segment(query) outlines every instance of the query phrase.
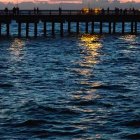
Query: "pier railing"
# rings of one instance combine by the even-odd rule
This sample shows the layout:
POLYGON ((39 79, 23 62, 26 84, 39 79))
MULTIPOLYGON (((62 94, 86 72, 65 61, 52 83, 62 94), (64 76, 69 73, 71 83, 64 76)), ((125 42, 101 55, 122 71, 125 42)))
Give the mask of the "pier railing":
POLYGON ((93 10, 86 12, 82 10, 60 10, 62 11, 58 10, 37 10, 39 11, 31 10, 19 10, 18 13, 14 13, 13 10, 7 10, 9 11, 1 10, 0 11, 0 15, 140 15, 140 11, 138 10, 108 10, 110 11, 106 10, 97 10, 99 11, 93 10))

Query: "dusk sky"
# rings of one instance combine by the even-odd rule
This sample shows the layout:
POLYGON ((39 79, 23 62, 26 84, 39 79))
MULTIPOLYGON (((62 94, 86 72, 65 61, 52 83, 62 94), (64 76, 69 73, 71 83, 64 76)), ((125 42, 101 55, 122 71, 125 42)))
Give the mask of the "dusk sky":
MULTIPOLYGON (((0 2, 15 2, 16 3, 18 1, 19 2, 32 1, 45 1, 51 3, 55 3, 63 1, 64 2, 65 1, 69 3, 69 2, 74 1, 74 3, 80 3, 78 2, 83 1, 81 0, 0 0, 0 2)), ((119 0, 122 2, 126 2, 131 1, 133 0, 119 0)), ((132 1, 139 2, 140 2, 140 0, 134 0, 132 1)), ((105 0, 103 0, 103 1, 104 1, 105 0)))

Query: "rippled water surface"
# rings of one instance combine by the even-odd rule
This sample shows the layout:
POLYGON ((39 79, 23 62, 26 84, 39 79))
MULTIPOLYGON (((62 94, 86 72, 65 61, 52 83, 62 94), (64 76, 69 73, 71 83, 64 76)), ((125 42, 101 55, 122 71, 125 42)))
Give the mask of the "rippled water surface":
POLYGON ((106 35, 102 36, 96 35, 80 35, 78 36, 68 36, 61 38, 58 36, 54 38, 43 38, 33 39, 35 38, 23 39, 13 38, 0 40, 0 139, 4 140, 23 139, 46 139, 51 140, 55 139, 60 140, 105 140, 134 139, 140 139, 140 85, 140 36, 130 35, 123 35, 112 36, 106 35))

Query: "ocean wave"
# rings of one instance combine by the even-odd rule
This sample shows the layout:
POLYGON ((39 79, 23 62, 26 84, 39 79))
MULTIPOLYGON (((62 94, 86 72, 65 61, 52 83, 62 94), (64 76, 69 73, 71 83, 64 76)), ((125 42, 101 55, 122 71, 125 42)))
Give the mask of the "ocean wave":
POLYGON ((137 134, 129 134, 123 137, 123 138, 133 140, 139 140, 140 138, 140 133, 135 133, 137 134))

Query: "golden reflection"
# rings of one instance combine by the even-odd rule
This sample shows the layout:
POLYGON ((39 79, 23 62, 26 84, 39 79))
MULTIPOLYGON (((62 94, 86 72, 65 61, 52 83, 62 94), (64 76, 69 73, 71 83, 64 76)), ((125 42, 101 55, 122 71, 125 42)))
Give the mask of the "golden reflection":
POLYGON ((121 37, 121 39, 126 41, 131 42, 136 40, 136 35, 125 35, 121 37))
MULTIPOLYGON (((82 69, 75 68, 77 69, 74 69, 75 72, 81 75, 83 75, 90 76, 90 75, 92 71, 93 70, 87 69, 86 68, 81 70, 82 69)), ((81 65, 82 65, 82 64, 81 63, 81 65)))
POLYGON ((93 69, 90 68, 92 67, 96 64, 100 62, 99 58, 100 54, 100 52, 99 51, 102 46, 102 44, 100 40, 101 36, 97 35, 84 34, 86 35, 82 35, 80 39, 79 47, 83 48, 82 49, 81 53, 82 59, 79 61, 74 63, 78 63, 78 65, 82 66, 79 68, 74 68, 73 70, 78 74, 83 76, 88 77, 91 75, 93 75, 93 69))
POLYGON ((84 51, 83 49, 84 53, 86 50, 87 55, 85 55, 83 63, 81 63, 82 66, 89 65, 97 64, 99 61, 98 57, 100 56, 99 50, 102 46, 100 39, 101 36, 100 35, 96 35, 84 34, 86 35, 82 35, 81 39, 80 46, 83 46, 84 47, 84 51))
POLYGON ((95 89, 88 91, 86 91, 86 95, 85 93, 83 97, 80 93, 80 95, 73 95, 73 98, 77 100, 78 100, 82 99, 87 101, 94 100, 100 98, 100 95, 96 94, 93 94, 97 91, 95 89), (91 93, 92 91, 92 95, 91 93))
POLYGON ((100 40, 101 36, 99 35, 94 35, 86 34, 81 36, 79 46, 83 48, 82 49, 81 56, 83 56, 81 60, 81 61, 75 63, 78 63, 81 67, 82 65, 82 68, 78 68, 74 69, 75 72, 81 75, 88 76, 90 76, 93 71, 94 70, 90 68, 92 67, 96 64, 100 62, 99 58, 100 54, 100 52, 99 51, 102 46, 102 44, 100 40))
POLYGON ((83 100, 90 101, 91 100, 95 100, 99 98, 101 98, 99 94, 96 94, 96 87, 98 87, 102 85, 100 82, 90 82, 82 80, 83 81, 80 81, 81 86, 87 85, 85 86, 91 87, 87 89, 89 90, 81 91, 77 91, 75 95, 71 96, 75 99, 78 100, 82 99, 83 100))
MULTIPOLYGON (((74 93, 72 96, 73 99, 77 100, 81 100, 90 101, 95 100, 101 97, 100 96, 99 94, 96 94, 96 87, 100 86, 102 84, 98 82, 93 82, 89 79, 92 74, 92 76, 94 75, 93 70, 94 65, 100 62, 99 57, 100 57, 100 53, 99 51, 102 46, 102 44, 100 40, 101 36, 97 35, 93 35, 87 34, 81 36, 80 41, 79 47, 81 47, 83 52, 81 52, 81 60, 77 63, 82 67, 76 68, 73 70, 78 74, 82 75, 83 76, 81 80, 77 82, 82 86, 80 87, 85 87, 83 91, 81 88, 81 91, 77 91, 75 95, 74 93)), ((90 111, 86 109, 85 111, 90 111)))
MULTIPOLYGON (((94 69, 100 61, 100 57, 101 55, 100 50, 102 47, 101 36, 99 35, 94 35, 86 34, 81 36, 79 46, 81 51, 80 54, 80 61, 76 62, 77 64, 78 62, 78 66, 74 69, 77 75, 80 76, 77 81, 79 88, 76 92, 71 95, 72 100, 73 100, 79 104, 74 105, 73 108, 82 112, 86 114, 90 114, 94 116, 95 117, 89 118, 88 117, 84 119, 83 118, 80 120, 86 124, 87 124, 91 122, 100 122, 100 119, 97 112, 103 112, 105 111, 100 109, 103 109, 99 107, 95 108, 93 107, 95 103, 96 103, 98 99, 102 98, 101 95, 102 94, 99 94, 97 89, 102 85, 102 83, 97 81, 94 81, 94 69)), ((88 125, 84 125, 86 129, 88 129, 88 125)), ((100 135, 96 135, 96 138, 100 138, 100 135)), ((79 126, 79 127, 83 128, 80 126, 79 126)))
MULTIPOLYGON (((127 48, 134 48, 137 46, 134 44, 137 44, 137 39, 136 41, 137 36, 135 35, 124 35, 123 37, 122 35, 120 39, 126 42, 127 43, 129 44, 125 46, 127 46, 127 48)), ((130 49, 126 49, 125 51, 124 49, 125 54, 129 54, 128 55, 132 52, 131 51, 130 49)))
POLYGON ((86 81, 81 81, 80 84, 83 85, 87 85, 95 89, 96 88, 100 87, 102 84, 99 82, 89 82, 85 80, 86 81))
POLYGON ((94 111, 93 109, 87 108, 89 109, 85 108, 87 109, 82 108, 79 106, 80 107, 76 106, 73 106, 73 110, 74 110, 85 113, 93 113, 94 111))
POLYGON ((25 41, 21 40, 22 39, 15 38, 13 42, 11 44, 9 49, 11 54, 13 57, 13 58, 18 60, 22 58, 22 56, 21 58, 23 48, 25 45, 25 41))

